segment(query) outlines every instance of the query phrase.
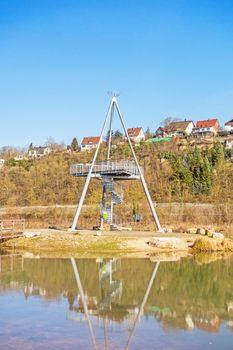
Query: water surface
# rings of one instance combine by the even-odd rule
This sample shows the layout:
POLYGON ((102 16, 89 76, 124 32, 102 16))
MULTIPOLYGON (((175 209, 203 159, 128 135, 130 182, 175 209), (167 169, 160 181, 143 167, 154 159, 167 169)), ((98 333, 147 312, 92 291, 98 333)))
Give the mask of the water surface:
POLYGON ((0 349, 69 349, 158 349, 162 350, 203 349, 233 349, 233 258, 211 262, 207 259, 184 258, 179 261, 161 262, 144 259, 63 259, 32 257, 27 254, 23 256, 17 255, 0 255, 0 349))

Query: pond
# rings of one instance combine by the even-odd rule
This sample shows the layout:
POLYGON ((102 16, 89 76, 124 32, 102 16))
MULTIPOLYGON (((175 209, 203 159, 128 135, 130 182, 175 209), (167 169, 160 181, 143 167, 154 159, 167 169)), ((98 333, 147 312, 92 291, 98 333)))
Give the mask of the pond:
POLYGON ((233 261, 231 257, 214 261, 213 257, 194 257, 183 258, 177 261, 161 261, 156 258, 138 259, 100 259, 77 259, 45 258, 27 253, 23 255, 0 255, 0 349, 57 349, 157 349, 161 350, 204 349, 233 349, 233 261))

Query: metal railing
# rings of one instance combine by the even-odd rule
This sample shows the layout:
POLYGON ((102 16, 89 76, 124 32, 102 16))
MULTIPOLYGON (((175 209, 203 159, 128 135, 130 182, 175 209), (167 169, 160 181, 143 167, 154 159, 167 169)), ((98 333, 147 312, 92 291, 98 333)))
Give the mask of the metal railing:
POLYGON ((25 220, 23 219, 21 220, 0 220, 0 239, 12 238, 18 235, 23 233, 25 228, 25 220))
POLYGON ((124 193, 123 188, 119 183, 114 182, 114 185, 112 190, 112 194, 120 197, 123 202, 124 197, 124 193))
MULTIPOLYGON (((119 161, 108 161, 96 163, 93 168, 92 174, 97 174, 114 173, 125 172, 135 176, 140 176, 138 169, 135 162, 134 161, 126 160, 123 160, 119 161)), ((80 163, 71 165, 70 172, 71 175, 86 175, 88 174, 91 167, 91 163, 85 163, 87 164, 80 163)), ((141 170, 143 171, 142 167, 141 170)))

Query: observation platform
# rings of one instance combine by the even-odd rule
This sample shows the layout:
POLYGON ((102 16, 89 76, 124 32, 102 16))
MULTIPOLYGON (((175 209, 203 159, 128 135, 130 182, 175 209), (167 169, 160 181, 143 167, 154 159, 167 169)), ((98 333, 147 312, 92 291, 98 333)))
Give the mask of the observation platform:
MULTIPOLYGON (((105 177, 110 177, 116 180, 129 180, 140 179, 140 175, 137 167, 135 161, 124 160, 119 161, 110 161, 98 162, 94 165, 91 176, 98 179, 102 179, 105 177)), ((74 176, 81 177, 87 177, 91 167, 91 163, 79 163, 71 165, 70 170, 70 174, 74 176)), ((141 170, 143 174, 143 169, 141 166, 141 170)))

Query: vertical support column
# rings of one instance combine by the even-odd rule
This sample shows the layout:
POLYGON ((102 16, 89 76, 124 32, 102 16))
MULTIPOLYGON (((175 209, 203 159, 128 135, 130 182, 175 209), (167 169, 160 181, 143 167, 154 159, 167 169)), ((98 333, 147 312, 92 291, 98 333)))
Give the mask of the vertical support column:
POLYGON ((78 206, 76 210, 72 225, 71 229, 70 230, 71 232, 75 232, 78 221, 83 204, 89 185, 94 165, 96 161, 99 150, 102 140, 102 139, 106 126, 109 116, 113 107, 114 101, 115 101, 114 98, 112 98, 106 117, 101 131, 99 143, 98 143, 94 157, 84 186, 80 199, 78 206))
POLYGON ((103 230, 104 226, 104 221, 103 214, 106 209, 106 186, 103 180, 102 185, 103 189, 102 190, 102 201, 101 205, 100 220, 100 229, 103 230))
MULTIPOLYGON (((110 197, 110 202, 111 216, 111 224, 113 225, 115 224, 114 219, 113 211, 114 205, 112 198, 112 192, 111 190, 110 197)), ((114 181, 112 178, 112 186, 114 186, 114 181)), ((112 187, 113 189, 115 188, 113 187, 112 187)))
POLYGON ((112 108, 111 111, 110 121, 109 132, 108 146, 107 155, 107 160, 111 159, 110 158, 111 145, 112 137, 112 123, 114 111, 114 108, 112 108))
POLYGON ((120 111, 117 102, 115 97, 114 102, 115 105, 120 119, 125 133, 130 146, 131 151, 133 155, 136 165, 140 175, 140 177, 143 187, 145 193, 151 210, 154 220, 158 230, 159 231, 163 232, 156 212, 150 195, 148 188, 139 164, 134 150, 129 136, 126 128, 120 111))

